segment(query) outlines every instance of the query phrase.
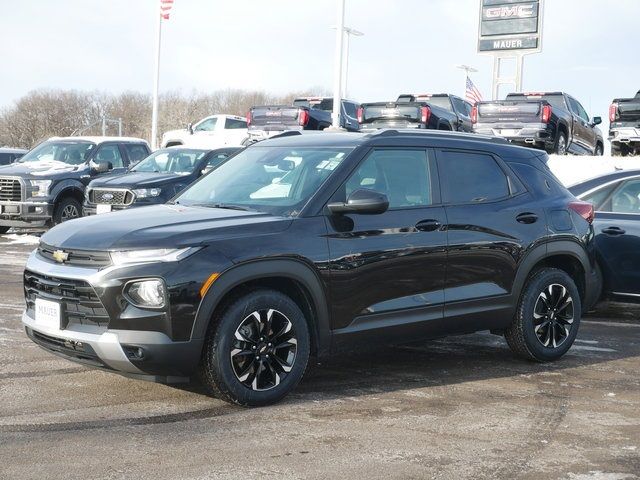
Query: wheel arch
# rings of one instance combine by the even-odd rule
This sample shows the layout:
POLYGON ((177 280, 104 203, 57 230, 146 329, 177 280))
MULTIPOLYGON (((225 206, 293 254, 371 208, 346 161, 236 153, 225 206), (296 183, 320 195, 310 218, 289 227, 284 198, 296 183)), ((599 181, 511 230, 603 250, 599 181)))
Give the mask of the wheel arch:
POLYGON ((198 310, 192 333, 192 338, 204 338, 217 310, 224 307, 227 303, 256 287, 265 287, 280 291, 291 298, 300 307, 308 321, 311 340, 311 350, 313 354, 324 354, 330 347, 330 332, 329 315, 325 291, 321 280, 313 268, 303 261, 295 259, 273 259, 252 261, 235 266, 222 273, 215 281, 203 299, 198 310))
POLYGON ((84 186, 79 182, 67 181, 55 187, 51 195, 54 196, 54 204, 58 204, 61 200, 67 197, 71 197, 77 200, 82 206, 84 199, 84 186))

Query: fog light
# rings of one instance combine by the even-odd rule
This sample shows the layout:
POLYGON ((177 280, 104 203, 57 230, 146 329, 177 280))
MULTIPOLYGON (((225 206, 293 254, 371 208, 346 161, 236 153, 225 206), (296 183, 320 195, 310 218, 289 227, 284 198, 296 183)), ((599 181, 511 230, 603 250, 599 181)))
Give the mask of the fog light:
POLYGON ((35 207, 35 213, 40 214, 42 214, 44 211, 45 210, 41 207, 35 207))
POLYGON ((166 295, 164 282, 160 279, 149 279, 151 280, 137 281, 130 283, 126 291, 126 293, 132 303, 136 306, 147 308, 161 308, 165 306, 165 297, 166 295))

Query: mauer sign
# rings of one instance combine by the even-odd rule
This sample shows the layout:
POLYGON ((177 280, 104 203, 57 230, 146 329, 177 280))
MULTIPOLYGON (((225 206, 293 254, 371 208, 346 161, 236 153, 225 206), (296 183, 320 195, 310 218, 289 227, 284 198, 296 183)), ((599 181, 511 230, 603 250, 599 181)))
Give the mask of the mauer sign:
POLYGON ((481 0, 478 52, 508 51, 519 50, 536 51, 540 49, 541 26, 541 11, 540 0, 481 0))

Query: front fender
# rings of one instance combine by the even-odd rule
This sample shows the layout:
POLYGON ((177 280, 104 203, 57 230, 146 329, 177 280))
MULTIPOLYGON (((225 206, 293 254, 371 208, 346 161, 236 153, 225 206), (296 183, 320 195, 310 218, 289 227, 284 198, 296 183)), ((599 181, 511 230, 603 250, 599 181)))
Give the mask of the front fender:
POLYGON ((256 260, 234 266, 223 272, 210 288, 199 306, 191 337, 197 339, 205 337, 211 319, 216 309, 228 293, 237 286, 249 281, 272 277, 284 277, 296 281, 304 287, 309 295, 316 315, 311 326, 315 331, 313 332, 318 353, 326 352, 330 347, 330 327, 329 314, 325 292, 321 281, 318 275, 312 267, 302 261, 295 259, 275 259, 271 260, 256 260))
POLYGON ((73 191, 77 193, 82 196, 84 196, 85 186, 83 183, 76 179, 65 179, 55 184, 50 192, 50 198, 52 199, 52 203, 57 203, 62 196, 67 193, 73 191))

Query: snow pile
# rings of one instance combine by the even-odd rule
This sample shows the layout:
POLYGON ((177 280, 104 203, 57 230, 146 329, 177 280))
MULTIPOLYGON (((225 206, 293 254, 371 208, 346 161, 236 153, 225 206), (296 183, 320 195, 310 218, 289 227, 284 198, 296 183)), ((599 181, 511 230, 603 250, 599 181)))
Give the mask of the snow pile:
POLYGON ((27 234, 9 234, 0 236, 0 238, 4 239, 9 240, 5 245, 15 245, 19 244, 30 245, 37 245, 40 239, 38 236, 27 234))
POLYGON ((548 165, 552 171, 565 186, 570 186, 583 181, 589 179, 619 170, 640 169, 640 157, 623 157, 601 156, 576 156, 570 155, 564 156, 554 155, 550 155, 548 165))

